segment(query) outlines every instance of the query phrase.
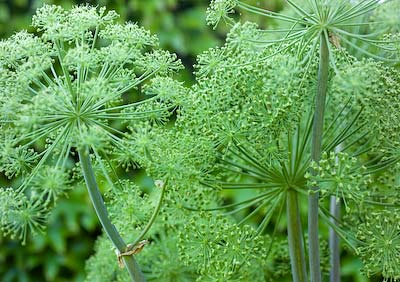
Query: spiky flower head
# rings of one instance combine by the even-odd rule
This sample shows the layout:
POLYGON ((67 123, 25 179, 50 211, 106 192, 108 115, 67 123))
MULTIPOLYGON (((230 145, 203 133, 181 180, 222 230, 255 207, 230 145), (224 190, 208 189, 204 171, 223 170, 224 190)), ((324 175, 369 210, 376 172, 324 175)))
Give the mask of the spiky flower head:
MULTIPOLYGON (((2 61, 8 72, 6 79, 11 80, 15 76, 26 75, 26 64, 31 61, 40 62, 41 70, 31 69, 31 75, 26 84, 21 86, 22 92, 17 87, 9 89, 8 98, 15 101, 17 95, 20 106, 14 109, 18 114, 12 119, 1 118, 3 125, 11 128, 18 133, 13 143, 26 147, 47 138, 48 144, 42 155, 42 164, 55 149, 59 149, 57 164, 62 164, 72 147, 79 147, 82 139, 88 145, 96 140, 84 137, 88 135, 102 136, 104 143, 119 144, 121 138, 119 130, 108 125, 113 122, 146 119, 147 113, 136 109, 145 102, 141 101, 127 104, 123 103, 122 96, 128 93, 133 96, 137 95, 133 90, 150 78, 159 75, 167 75, 182 68, 176 56, 163 51, 151 51, 144 47, 157 45, 157 39, 147 31, 133 23, 122 25, 112 23, 117 15, 113 12, 105 13, 105 9, 92 7, 87 5, 77 6, 68 11, 56 6, 45 5, 38 10, 33 20, 33 24, 41 33, 41 37, 36 37, 24 31, 3 42, 4 50, 12 51, 13 55, 2 61), (14 48, 19 46, 23 40, 27 41, 24 48, 14 48)), ((161 104, 154 111, 168 111, 170 105, 161 104)), ((158 93, 164 93, 161 88, 158 93)), ((152 102, 158 99, 153 97, 152 102)))
POLYGON ((184 262, 188 265, 196 266, 199 274, 199 281, 242 281, 251 273, 251 269, 257 266, 261 267, 266 256, 266 252, 265 243, 263 238, 257 236, 255 230, 248 226, 239 227, 231 223, 225 218, 207 213, 201 213, 194 216, 185 226, 180 235, 180 253, 184 262))
POLYGON ((155 191, 149 197, 149 194, 145 193, 135 184, 128 180, 121 180, 112 186, 111 191, 107 192, 107 198, 111 199, 108 202, 110 217, 121 232, 122 236, 132 236, 132 233, 136 233, 141 229, 143 229, 144 225, 149 221, 152 211, 151 207, 155 205, 154 200, 155 200, 154 196, 160 191, 155 191))
POLYGON ((206 19, 208 24, 213 26, 215 29, 221 20, 232 22, 231 21, 230 17, 229 19, 229 14, 234 13, 234 9, 237 4, 237 0, 212 0, 207 10, 207 17, 206 19))
POLYGON ((71 189, 70 183, 71 183, 70 177, 66 170, 52 166, 44 165, 33 178, 31 184, 29 185, 31 189, 32 197, 35 198, 43 199, 47 202, 51 202, 55 203, 59 197, 65 195, 69 189, 71 189))
POLYGON ((384 281, 400 281, 400 215, 389 210, 383 210, 378 212, 373 212, 365 217, 365 221, 358 226, 357 238, 361 241, 361 245, 357 248, 357 252, 362 258, 365 268, 364 269, 368 276, 380 274, 384 277, 384 281))
MULTIPOLYGON (((279 52, 284 52, 294 46, 298 47, 298 56, 306 61, 310 61, 317 52, 320 42, 325 41, 329 49, 329 54, 332 65, 336 70, 335 50, 341 51, 345 47, 367 56, 391 62, 398 59, 395 41, 385 39, 383 34, 389 30, 377 28, 378 32, 371 27, 369 34, 362 34, 357 30, 375 24, 365 20, 368 14, 387 4, 377 0, 358 1, 342 0, 337 1, 317 0, 290 0, 286 1, 290 9, 290 13, 278 13, 245 3, 248 1, 222 1, 212 1, 208 10, 209 24, 216 26, 222 18, 232 26, 234 21, 228 17, 234 10, 245 11, 269 18, 281 24, 281 28, 265 31, 262 37, 248 37, 244 39, 260 47, 278 46, 279 52), (385 57, 377 53, 369 49, 385 50, 385 57), (360 46, 365 44, 367 47, 360 46)), ((381 12, 376 15, 381 17, 378 23, 382 25, 382 15, 386 15, 383 22, 388 20, 387 15, 381 12)), ((253 63, 265 61, 269 56, 256 59, 253 63)), ((396 17, 391 17, 394 22, 396 17)))
POLYGON ((191 282, 196 280, 196 268, 193 264, 189 266, 181 259, 179 251, 180 247, 178 238, 172 230, 168 231, 164 229, 156 236, 149 246, 146 247, 139 258, 140 263, 144 266, 143 271, 146 275, 147 280, 156 282, 161 280, 167 282, 191 282))
POLYGON ((306 178, 309 178, 309 186, 314 187, 319 187, 322 197, 331 196, 336 196, 337 202, 341 199, 344 201, 346 210, 350 209, 349 202, 350 201, 359 205, 368 194, 367 186, 372 182, 370 175, 366 171, 366 167, 358 164, 356 158, 352 158, 345 153, 337 153, 331 152, 328 154, 324 151, 318 164, 314 162, 310 165, 314 172, 313 174, 307 173, 306 178))
POLYGON ((179 101, 183 92, 181 85, 169 77, 182 68, 181 62, 175 55, 163 50, 154 50, 158 44, 157 38, 148 31, 134 23, 117 24, 113 21, 119 16, 113 11, 107 12, 105 8, 86 5, 74 6, 70 11, 54 5, 45 5, 38 9, 31 22, 38 32, 38 37, 24 30, 0 42, 0 106, 1 110, 0 125, 8 137, 0 144, 2 151, 0 158, 2 170, 8 177, 23 176, 17 193, 25 193, 29 199, 41 200, 48 203, 64 193, 63 183, 68 183, 69 173, 55 171, 47 177, 51 170, 65 171, 69 167, 72 154, 77 150, 83 149, 94 154, 96 160, 104 173, 106 165, 102 163, 102 156, 116 147, 123 147, 124 127, 130 123, 140 127, 141 121, 156 122, 165 122, 175 107, 175 100, 179 101), (141 95, 139 88, 149 89, 147 96, 141 95), (180 89, 179 93, 173 89, 180 89))
POLYGON ((0 210, 1 214, 0 225, 1 230, 6 235, 10 234, 11 238, 15 238, 21 240, 22 244, 26 243, 28 231, 37 232, 42 232, 44 228, 43 227, 48 215, 48 211, 45 205, 39 200, 33 200, 29 199, 24 195, 15 191, 13 188, 0 188, 0 210))

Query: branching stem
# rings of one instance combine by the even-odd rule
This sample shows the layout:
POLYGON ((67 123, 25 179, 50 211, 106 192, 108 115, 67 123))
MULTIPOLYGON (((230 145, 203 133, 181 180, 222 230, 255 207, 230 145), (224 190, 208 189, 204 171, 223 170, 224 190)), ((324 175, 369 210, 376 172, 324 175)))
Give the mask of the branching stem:
MULTIPOLYGON (((104 230, 118 251, 122 253, 126 251, 127 246, 114 226, 111 222, 105 205, 97 184, 93 169, 91 163, 89 152, 88 148, 84 149, 80 149, 78 152, 83 174, 84 176, 89 195, 97 215, 104 230)), ((145 282, 145 279, 136 261, 132 255, 130 256, 124 256, 123 259, 126 267, 130 275, 132 282, 145 282)))
MULTIPOLYGON (((324 117, 329 71, 329 57, 328 40, 326 37, 326 33, 321 33, 320 53, 319 64, 317 94, 315 100, 315 110, 313 122, 312 143, 311 154, 312 160, 318 163, 321 156, 324 117)), ((308 220, 309 248, 309 254, 310 274, 311 282, 320 282, 321 280, 320 260, 319 247, 318 216, 319 198, 318 187, 312 187, 309 195, 308 220)), ((312 171, 313 175, 316 172, 312 171)))
POLYGON ((307 282, 307 274, 305 257, 304 252, 304 247, 302 237, 303 237, 303 233, 301 225, 300 214, 298 203, 298 196, 296 191, 291 189, 287 191, 287 198, 286 202, 287 208, 287 227, 289 248, 291 264, 293 282, 307 282))

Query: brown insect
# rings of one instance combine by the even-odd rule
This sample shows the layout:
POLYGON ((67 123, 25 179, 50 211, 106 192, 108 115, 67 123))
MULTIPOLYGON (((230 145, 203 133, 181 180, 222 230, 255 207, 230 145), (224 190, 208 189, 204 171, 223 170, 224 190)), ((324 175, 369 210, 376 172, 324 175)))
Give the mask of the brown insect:
POLYGON ((340 39, 335 33, 331 32, 329 34, 329 41, 338 49, 342 48, 341 47, 340 43, 340 39))
POLYGON ((136 245, 128 244, 126 249, 125 252, 121 253, 118 252, 117 255, 118 263, 120 268, 122 268, 124 267, 123 260, 123 256, 127 256, 134 255, 142 251, 145 246, 145 245, 149 244, 149 241, 147 240, 142 240, 136 245))

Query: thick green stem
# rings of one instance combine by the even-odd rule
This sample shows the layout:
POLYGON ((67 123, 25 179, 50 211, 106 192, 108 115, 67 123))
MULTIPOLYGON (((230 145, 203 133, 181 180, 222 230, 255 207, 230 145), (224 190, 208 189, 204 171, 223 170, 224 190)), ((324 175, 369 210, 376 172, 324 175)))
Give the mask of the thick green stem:
MULTIPOLYGON (((97 215, 104 230, 118 251, 122 253, 126 251, 127 246, 116 229, 114 225, 110 221, 107 210, 98 187, 94 173, 92 167, 88 149, 80 149, 78 152, 83 174, 84 176, 89 195, 97 215)), ((124 263, 128 271, 133 282, 145 282, 145 279, 136 261, 132 255, 130 256, 123 256, 124 263)))
POLYGON ((303 235, 300 218, 300 213, 298 203, 298 199, 296 191, 292 190, 287 190, 287 199, 286 203, 287 207, 287 221, 288 219, 287 227, 289 248, 290 254, 291 266, 293 282, 307 282, 307 274, 305 256, 304 254, 303 235))
MULTIPOLYGON (((322 33, 321 36, 319 65, 317 93, 315 100, 315 110, 313 122, 312 143, 311 154, 312 160, 318 163, 321 156, 324 117, 329 71, 329 52, 327 39, 325 33, 322 33)), ((319 198, 318 187, 312 187, 309 196, 308 205, 309 203, 308 212, 308 223, 309 245, 309 254, 310 274, 311 282, 321 282, 321 277, 320 262, 318 228, 318 218, 319 198)))

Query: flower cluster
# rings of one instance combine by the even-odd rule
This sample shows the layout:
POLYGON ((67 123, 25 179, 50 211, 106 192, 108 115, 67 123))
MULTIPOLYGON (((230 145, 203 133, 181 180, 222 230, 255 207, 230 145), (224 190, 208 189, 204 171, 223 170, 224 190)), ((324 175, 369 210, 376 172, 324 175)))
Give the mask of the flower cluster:
POLYGON ((234 13, 234 9, 237 4, 237 0, 212 0, 207 10, 207 23, 210 25, 214 26, 215 29, 221 20, 227 21, 231 21, 228 15, 234 13))
POLYGON ((0 191, 0 211, 2 215, 0 222, 0 230, 6 235, 10 234, 11 238, 15 238, 21 240, 22 244, 26 243, 28 231, 37 232, 43 231, 43 224, 45 223, 48 216, 48 211, 41 201, 28 199, 25 195, 17 192, 12 188, 2 188, 0 191))
POLYGON ((308 172, 306 176, 309 181, 308 185, 311 186, 319 187, 322 197, 330 196, 332 195, 337 197, 337 202, 341 198, 344 202, 347 210, 350 208, 349 201, 355 202, 358 206, 368 194, 368 186, 371 182, 371 177, 366 171, 366 167, 359 165, 356 158, 352 158, 345 153, 336 153, 330 152, 329 154, 323 153, 318 164, 314 163, 311 164, 311 169, 316 173, 310 174, 308 172))
MULTIPOLYGON (((258 237, 253 229, 249 226, 239 227, 228 222, 228 220, 219 216, 216 217, 210 214, 203 213, 193 217, 185 226, 183 230, 180 234, 180 241, 179 245, 181 248, 182 260, 188 265, 196 266, 198 272, 204 280, 198 281, 243 281, 248 279, 252 274, 252 269, 259 269, 265 262, 267 250, 265 247, 266 243, 262 237, 258 237)), ((258 275, 259 282, 262 276, 258 275)))
POLYGON ((357 252, 361 257, 365 266, 365 270, 368 276, 380 274, 384 277, 384 281, 400 281, 400 216, 390 210, 383 210, 378 212, 373 212, 365 217, 365 221, 358 226, 357 238, 361 241, 360 245, 357 249, 357 252))
POLYGON ((156 36, 134 23, 118 24, 114 22, 118 15, 113 11, 87 5, 74 6, 70 11, 54 5, 45 5, 38 9, 31 22, 38 32, 38 37, 24 30, 0 42, 0 123, 2 134, 0 162, 0 171, 10 178, 20 177, 14 195, 16 199, 22 197, 10 210, 19 209, 31 215, 34 222, 7 217, 8 223, 2 221, 2 227, 12 230, 11 226, 30 229, 43 224, 41 207, 47 208, 54 204, 58 197, 66 193, 72 181, 69 170, 74 162, 75 152, 83 149, 92 153, 103 174, 109 173, 103 158, 115 148, 123 148, 127 151, 124 130, 128 125, 135 130, 145 122, 165 122, 182 99, 185 91, 181 84, 170 77, 183 67, 176 55, 162 50, 157 50, 158 41, 156 36), (139 89, 143 88, 147 95, 143 95, 139 89))

